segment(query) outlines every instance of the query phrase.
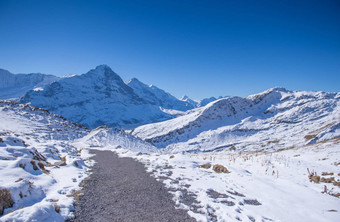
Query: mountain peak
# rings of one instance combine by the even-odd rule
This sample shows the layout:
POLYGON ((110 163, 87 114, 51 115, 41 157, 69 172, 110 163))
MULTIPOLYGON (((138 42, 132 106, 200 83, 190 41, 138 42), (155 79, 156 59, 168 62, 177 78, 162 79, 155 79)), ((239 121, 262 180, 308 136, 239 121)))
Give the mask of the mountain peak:
POLYGON ((95 70, 107 70, 107 69, 112 71, 112 70, 108 65, 104 64, 96 66, 95 70))
POLYGON ((179 99, 183 101, 184 101, 189 99, 190 98, 186 95, 183 96, 179 99))
POLYGON ((283 92, 287 92, 288 90, 286 88, 277 86, 275 87, 274 87, 268 90, 269 91, 274 91, 283 92))
POLYGON ((109 67, 110 66, 103 64, 105 65, 99 65, 97 66, 93 69, 89 71, 89 72, 97 74, 113 73, 115 72, 109 67))
POLYGON ((131 84, 145 85, 147 85, 141 82, 141 81, 136 78, 134 78, 130 79, 127 83, 128 85, 131 84))
POLYGON ((110 82, 113 80, 117 82, 118 81, 120 85, 125 85, 123 81, 120 76, 113 71, 108 65, 100 65, 93 69, 92 69, 88 72, 87 73, 82 75, 84 77, 94 79, 105 79, 102 81, 106 82, 110 82))

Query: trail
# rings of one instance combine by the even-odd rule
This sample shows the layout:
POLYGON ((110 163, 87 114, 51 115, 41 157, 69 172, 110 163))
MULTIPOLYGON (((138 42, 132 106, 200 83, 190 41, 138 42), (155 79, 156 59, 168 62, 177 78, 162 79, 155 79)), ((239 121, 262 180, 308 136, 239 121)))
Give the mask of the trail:
POLYGON ((167 190, 163 184, 152 177, 145 171, 144 165, 130 158, 119 158, 118 155, 110 151, 105 151, 91 150, 91 153, 97 154, 93 158, 96 162, 93 168, 93 172, 84 187, 84 194, 76 208, 74 221, 154 221, 195 221, 195 219, 191 218, 185 210, 175 209, 175 204, 167 190))

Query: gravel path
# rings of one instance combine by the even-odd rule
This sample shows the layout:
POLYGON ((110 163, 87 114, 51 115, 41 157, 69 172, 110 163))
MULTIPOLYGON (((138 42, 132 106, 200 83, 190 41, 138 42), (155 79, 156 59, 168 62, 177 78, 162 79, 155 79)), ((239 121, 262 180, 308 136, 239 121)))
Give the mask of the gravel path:
POLYGON ((179 210, 174 208, 175 204, 167 190, 162 183, 157 181, 146 172, 143 164, 136 161, 131 158, 119 158, 118 155, 110 151, 105 151, 91 150, 91 153, 97 154, 93 158, 96 162, 93 168, 93 173, 85 184, 84 191, 84 195, 76 208, 74 221, 79 221, 83 222, 90 221, 155 221, 159 222, 168 221, 196 221, 189 216, 185 210, 179 210))

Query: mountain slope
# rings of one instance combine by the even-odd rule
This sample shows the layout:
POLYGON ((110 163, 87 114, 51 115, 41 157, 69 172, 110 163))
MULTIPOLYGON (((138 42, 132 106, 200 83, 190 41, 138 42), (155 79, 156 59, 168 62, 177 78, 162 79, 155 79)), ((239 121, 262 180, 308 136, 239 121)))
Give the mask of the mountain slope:
POLYGON ((81 181, 88 176, 89 165, 93 163, 88 160, 89 156, 88 149, 122 150, 137 154, 142 153, 158 152, 157 148, 124 132, 106 127, 101 127, 92 131, 78 124, 68 121, 63 117, 40 108, 7 100, 0 99, 0 190, 1 198, 0 221, 64 221, 73 218, 74 202, 81 188, 81 181), (3 193, 7 194, 7 203, 3 193))
POLYGON ((163 122, 141 126, 135 129, 132 134, 145 140, 155 145, 160 148, 167 148, 174 151, 190 151, 219 150, 229 148, 248 151, 255 150, 268 150, 284 148, 291 146, 308 144, 333 138, 340 136, 340 93, 310 92, 300 92, 288 91, 282 88, 274 88, 265 92, 244 98, 236 97, 232 97, 218 100, 211 103, 204 107, 191 111, 191 113, 163 122))
POLYGON ((128 87, 129 85, 139 97, 143 98, 151 104, 159 106, 166 109, 172 109, 182 111, 187 111, 187 110, 195 108, 196 107, 187 102, 179 100, 170 94, 159 88, 155 86, 151 85, 147 85, 141 82, 138 79, 134 78, 127 83, 128 87))
POLYGON ((47 75, 39 73, 23 74, 13 74, 6 70, 0 68, 0 99, 6 99, 17 100, 21 97, 28 91, 37 88, 43 87, 46 85, 58 80, 59 78, 55 76, 51 75, 47 75))
POLYGON ((132 127, 147 123, 170 119, 171 115, 165 113, 157 106, 151 104, 134 93, 133 89, 124 83, 123 80, 106 65, 101 65, 85 74, 62 79, 47 86, 42 91, 30 91, 22 98, 21 102, 30 104, 50 110, 52 112, 62 115, 72 121, 80 123, 91 128, 94 128, 101 125, 132 127))
POLYGON ((0 221, 63 221, 72 216, 73 199, 70 195, 78 188, 81 181, 87 176, 85 172, 87 168, 82 159, 78 150, 71 142, 75 139, 80 138, 88 133, 87 129, 77 124, 67 121, 62 117, 39 108, 0 99, 0 190, 7 189, 11 196, 13 204, 7 206, 0 221), (56 207, 60 207, 60 213, 56 212, 56 207))

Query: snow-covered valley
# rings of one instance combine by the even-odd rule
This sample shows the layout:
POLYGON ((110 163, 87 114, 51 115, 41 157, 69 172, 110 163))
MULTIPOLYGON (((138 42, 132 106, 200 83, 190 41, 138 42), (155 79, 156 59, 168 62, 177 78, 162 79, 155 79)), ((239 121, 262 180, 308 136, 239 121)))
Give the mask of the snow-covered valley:
POLYGON ((0 100, 0 171, 1 221, 61 221, 73 219, 76 201, 83 195, 82 187, 89 175, 93 163, 89 149, 110 150, 123 157, 130 157, 144 164, 150 174, 165 185, 173 196, 177 208, 187 210, 189 215, 199 221, 337 221, 340 215, 340 93, 291 91, 281 88, 274 88, 245 98, 237 97, 214 99, 205 106, 190 105, 188 98, 182 102, 156 87, 148 86, 135 79, 126 84, 106 66, 101 66, 81 76, 65 78, 46 86, 40 91, 29 91, 21 101, 35 104, 48 110, 6 100, 0 100), (103 126, 91 130, 60 115, 67 112, 73 121, 97 125, 112 125, 132 118, 141 123, 147 119, 142 115, 170 115, 169 120, 158 122, 162 119, 150 118, 149 123, 127 131, 103 126), (84 94, 91 96, 91 104, 101 110, 91 110, 88 102, 83 103, 78 99, 85 99, 84 94), (109 109, 101 106, 109 101, 116 101, 110 104, 112 111, 111 115, 102 114, 109 109), (74 90, 73 80, 81 87, 74 90), (97 117, 101 118, 103 124, 99 124, 97 117), (125 113, 129 106, 133 111, 125 113), (125 102, 119 107, 117 101, 125 102))

